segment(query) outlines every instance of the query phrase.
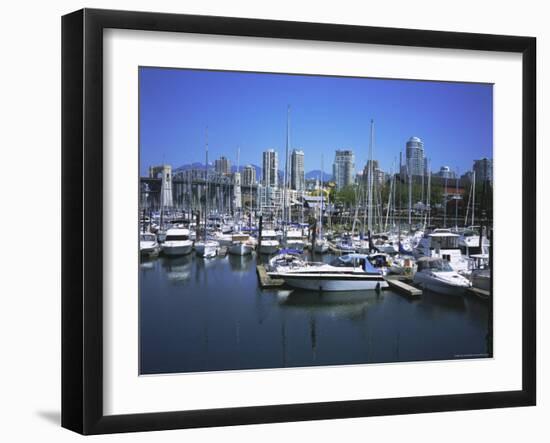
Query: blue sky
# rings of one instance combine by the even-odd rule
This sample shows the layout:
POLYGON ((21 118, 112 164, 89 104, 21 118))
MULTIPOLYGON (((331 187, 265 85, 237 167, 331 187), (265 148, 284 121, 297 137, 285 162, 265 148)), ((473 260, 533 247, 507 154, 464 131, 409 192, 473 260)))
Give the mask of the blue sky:
POLYGON ((278 149, 281 168, 285 150, 287 105, 291 105, 291 148, 300 148, 305 152, 305 171, 321 168, 321 153, 324 157, 324 170, 331 173, 335 150, 346 148, 355 151, 356 169, 362 169, 368 157, 371 118, 375 123, 374 158, 379 160, 382 169, 389 172, 394 162, 398 165, 400 151, 404 151, 406 142, 412 135, 423 139, 426 156, 430 158, 432 172, 445 165, 462 173, 471 168, 474 159, 492 157, 493 139, 493 106, 492 85, 484 84, 273 74, 153 68, 142 67, 139 71, 140 115, 140 172, 145 175, 150 165, 168 163, 175 167, 186 163, 204 162, 205 131, 208 126, 209 161, 224 155, 236 164, 238 146, 240 150, 240 164, 254 163, 261 166, 261 151, 270 148, 278 149))

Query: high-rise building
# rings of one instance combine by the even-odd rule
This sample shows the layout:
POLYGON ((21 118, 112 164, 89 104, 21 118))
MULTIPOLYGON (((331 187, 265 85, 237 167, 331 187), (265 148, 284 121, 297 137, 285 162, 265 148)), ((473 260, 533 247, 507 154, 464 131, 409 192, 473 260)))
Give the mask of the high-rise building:
POLYGON ((481 183, 485 181, 488 181, 492 183, 493 179, 493 163, 492 159, 484 158, 478 160, 474 160, 473 169, 475 173, 475 178, 476 182, 481 183))
POLYGON ((236 209, 240 209, 242 206, 241 183, 241 176, 239 172, 235 172, 233 175, 233 207, 236 209))
POLYGON ((455 172, 451 170, 449 166, 441 166, 440 170, 436 175, 442 178, 451 179, 457 178, 455 172))
POLYGON ((278 156, 276 151, 272 149, 263 152, 263 173, 262 184, 267 187, 271 187, 276 188, 278 185, 278 156))
POLYGON ((333 166, 333 178, 336 184, 337 191, 354 183, 355 165, 354 154, 352 150, 336 150, 335 159, 333 166))
MULTIPOLYGON (((380 169, 378 160, 372 160, 372 164, 373 184, 377 184, 382 185, 385 179, 385 173, 380 169)), ((368 186, 369 178, 369 171, 371 160, 368 160, 364 168, 362 175, 362 179, 364 184, 368 186)))
POLYGON ((424 169, 425 165, 424 156, 424 147, 423 143, 421 139, 417 137, 411 137, 406 144, 406 159, 407 173, 413 176, 420 176, 424 175, 424 169))
POLYGON ((303 191, 305 188, 305 182, 304 159, 304 152, 301 150, 294 149, 291 154, 290 177, 290 187, 298 191, 303 191))
POLYGON ((215 160, 215 172, 218 174, 229 174, 231 171, 231 167, 230 162, 226 157, 222 156, 220 158, 215 160))
POLYGON ((255 185, 256 183, 256 171, 255 167, 249 164, 244 167, 242 173, 242 185, 246 186, 255 185))

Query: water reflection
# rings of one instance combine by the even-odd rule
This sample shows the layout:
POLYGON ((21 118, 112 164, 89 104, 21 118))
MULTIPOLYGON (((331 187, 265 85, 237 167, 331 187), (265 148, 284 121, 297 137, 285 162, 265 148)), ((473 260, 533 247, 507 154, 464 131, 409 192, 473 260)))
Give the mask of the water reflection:
MULTIPOLYGON (((164 373, 349 364, 404 361, 453 359, 457 355, 484 353, 487 349, 488 311, 486 305, 471 297, 455 297, 427 292, 417 300, 411 300, 391 291, 313 292, 286 288, 263 290, 258 287, 255 264, 269 260, 267 256, 228 256, 205 259, 191 255, 180 257, 162 257, 140 263, 140 359, 142 373, 164 373)), ((329 261, 333 258, 325 255, 322 260, 329 261)))
POLYGON ((192 264, 192 260, 191 256, 187 255, 186 256, 176 257, 163 257, 161 260, 161 267, 164 269, 166 277, 174 284, 182 284, 186 282, 190 279, 191 273, 192 264))
POLYGON ((343 317, 354 318, 358 316, 363 317, 367 308, 382 301, 384 295, 375 291, 347 291, 318 293, 310 291, 304 291, 294 290, 283 299, 279 299, 279 303, 283 308, 308 311, 313 315, 328 315, 334 317, 343 317))
POLYGON ((246 272, 250 270, 250 269, 255 263, 254 257, 250 254, 241 256, 237 255, 228 254, 227 257, 231 270, 237 272, 246 272))

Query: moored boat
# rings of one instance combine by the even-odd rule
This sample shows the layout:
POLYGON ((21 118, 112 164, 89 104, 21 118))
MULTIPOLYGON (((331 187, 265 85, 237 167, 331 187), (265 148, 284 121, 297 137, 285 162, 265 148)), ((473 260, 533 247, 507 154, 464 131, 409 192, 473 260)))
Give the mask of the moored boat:
POLYGON ((141 232, 140 235, 140 255, 144 257, 154 257, 159 254, 160 248, 156 238, 155 234, 148 232, 141 232))
POLYGON ((182 228, 171 228, 166 233, 166 238, 162 246, 162 250, 163 254, 170 256, 174 256, 183 255, 189 254, 192 250, 193 243, 189 237, 190 233, 188 229, 182 228))
POLYGON ((216 256, 220 245, 217 241, 211 240, 201 241, 195 242, 195 250, 197 255, 206 258, 208 258, 216 256))
POLYGON ((417 262, 418 267, 413 279, 413 282, 424 288, 438 293, 452 295, 463 295, 468 287, 472 287, 469 280, 454 270, 447 261, 440 258, 422 257, 417 262))
POLYGON ((306 263, 304 266, 286 270, 276 273, 277 277, 282 279, 290 286, 297 288, 316 291, 346 291, 377 290, 388 286, 381 272, 373 267, 369 261, 367 255, 361 254, 350 254, 335 259, 331 264, 313 263, 306 263))
POLYGON ((259 248, 259 252, 262 254, 273 254, 277 252, 280 248, 280 244, 277 238, 277 233, 273 230, 264 230, 261 236, 261 240, 259 248))
POLYGON ((242 233, 232 234, 232 242, 228 248, 228 252, 233 255, 237 255, 242 256, 251 254, 254 248, 254 244, 250 238, 251 237, 247 234, 242 233))

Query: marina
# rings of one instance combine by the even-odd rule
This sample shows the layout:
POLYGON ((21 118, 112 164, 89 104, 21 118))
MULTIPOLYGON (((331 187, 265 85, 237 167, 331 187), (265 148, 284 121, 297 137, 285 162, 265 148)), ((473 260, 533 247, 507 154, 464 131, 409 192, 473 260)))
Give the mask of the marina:
MULTIPOLYGON (((196 98, 203 111, 196 113, 164 91, 173 111, 186 108, 195 125, 173 121, 169 126, 194 148, 184 151, 170 138, 172 156, 180 165, 166 162, 156 141, 162 121, 157 114, 156 95, 162 84, 154 81, 165 76, 184 79, 195 75, 228 84, 245 74, 165 72, 143 68, 142 77, 149 80, 151 108, 144 106, 148 162, 141 164, 139 203, 140 259, 140 373, 147 374, 458 359, 492 357, 492 295, 493 193, 491 114, 486 112, 474 144, 457 144, 452 152, 446 146, 457 139, 450 136, 455 108, 443 99, 438 108, 444 115, 445 131, 441 131, 432 108, 422 111, 429 114, 431 123, 411 125, 411 116, 387 110, 376 133, 374 119, 365 118, 362 101, 353 99, 355 114, 336 95, 330 99, 339 103, 338 112, 328 106, 293 109, 288 103, 284 114, 279 99, 262 87, 257 91, 278 104, 272 108, 251 106, 245 120, 224 97, 196 98), (429 156, 421 137, 406 135, 395 119, 405 127, 431 134, 429 156), (208 126, 206 116, 218 113, 209 104, 224 104, 225 113, 215 118, 216 126, 208 126), (340 125, 308 118, 320 108, 340 125), (464 169, 444 165, 434 172, 431 155, 439 162, 453 161, 464 169), (342 146, 338 140, 345 140, 350 130, 358 150, 342 146), (266 133, 283 148, 261 148, 266 133), (325 157, 333 154, 332 174, 325 171, 325 157), (310 141, 308 149, 299 148, 293 137, 310 141), (262 111, 271 117, 250 125, 262 111), (253 133, 257 143, 240 143, 253 133), (190 163, 182 163, 182 152, 190 163), (338 137, 327 144, 324 138, 338 137)), ((258 85, 282 81, 292 90, 303 82, 328 82, 337 89, 360 85, 356 80, 266 76, 245 77, 258 85)), ((379 96, 377 85, 384 87, 386 96, 401 100, 393 88, 396 83, 370 79, 360 81, 371 98, 379 96)), ((490 108, 493 91, 486 85, 467 85, 473 101, 490 108)), ((457 84, 398 83, 414 92, 431 88, 455 91, 457 84)), ((472 124, 457 120, 456 130, 472 131, 472 124)), ((385 108, 384 100, 374 110, 385 108)), ((419 104, 427 96, 419 94, 419 104)))
MULTIPOLYGON (((490 355, 488 336, 490 305, 469 292, 461 297, 447 296, 426 290, 420 295, 408 296, 399 289, 397 280, 389 278, 390 287, 381 291, 319 292, 289 288, 280 280, 272 280, 264 271, 269 257, 254 253, 242 256, 230 255, 206 259, 193 254, 176 257, 162 256, 144 259, 140 265, 140 373, 147 374, 271 368, 417 361, 422 360, 452 360, 464 355, 486 357, 490 355)), ((327 264, 338 256, 325 253, 320 259, 327 264)), ((309 251, 305 253, 309 261, 313 259, 309 251)))

